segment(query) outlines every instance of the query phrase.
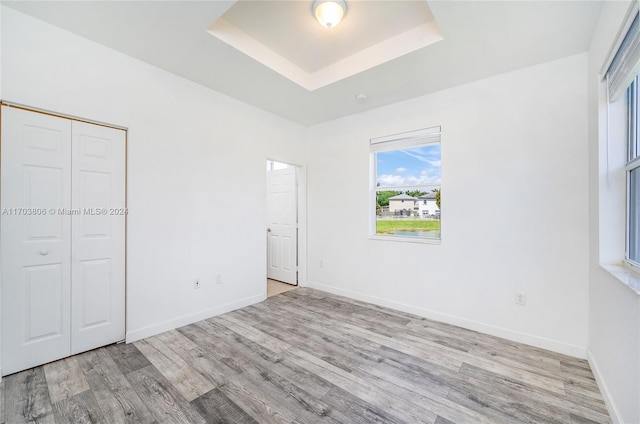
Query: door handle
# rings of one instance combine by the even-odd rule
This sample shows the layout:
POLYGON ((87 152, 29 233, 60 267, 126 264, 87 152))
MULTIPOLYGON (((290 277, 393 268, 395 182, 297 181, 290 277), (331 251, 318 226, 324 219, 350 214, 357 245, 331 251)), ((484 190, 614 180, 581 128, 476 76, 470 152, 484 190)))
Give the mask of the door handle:
POLYGON ((267 232, 271 233, 269 232, 273 231, 269 228, 267 228, 267 232))
POLYGON ((43 256, 49 255, 47 254, 49 253, 48 249, 43 249, 39 251, 39 254, 43 256))

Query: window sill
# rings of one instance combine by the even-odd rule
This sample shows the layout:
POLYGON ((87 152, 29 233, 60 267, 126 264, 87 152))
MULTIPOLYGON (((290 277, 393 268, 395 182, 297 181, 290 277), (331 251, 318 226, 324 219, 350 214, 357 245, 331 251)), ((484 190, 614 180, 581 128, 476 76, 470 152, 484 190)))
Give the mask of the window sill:
POLYGON ((602 268, 610 273, 610 274, 636 293, 638 295, 640 295, 640 275, 629 268, 622 265, 600 264, 602 268))
POLYGON ((441 239, 434 239, 413 237, 391 236, 385 236, 373 235, 368 238, 371 240, 400 242, 417 243, 422 244, 441 245, 441 239))

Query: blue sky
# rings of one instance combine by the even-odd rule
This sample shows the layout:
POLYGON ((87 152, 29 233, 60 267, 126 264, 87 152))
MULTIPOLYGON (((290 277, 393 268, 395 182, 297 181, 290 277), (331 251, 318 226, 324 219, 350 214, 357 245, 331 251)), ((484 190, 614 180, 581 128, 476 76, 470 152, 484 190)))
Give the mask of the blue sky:
POLYGON ((441 149, 440 144, 431 144, 431 145, 401 150, 397 150, 377 153, 377 181, 380 187, 401 186, 409 186, 431 184, 439 185, 441 182, 441 174, 440 170, 441 160, 441 149))

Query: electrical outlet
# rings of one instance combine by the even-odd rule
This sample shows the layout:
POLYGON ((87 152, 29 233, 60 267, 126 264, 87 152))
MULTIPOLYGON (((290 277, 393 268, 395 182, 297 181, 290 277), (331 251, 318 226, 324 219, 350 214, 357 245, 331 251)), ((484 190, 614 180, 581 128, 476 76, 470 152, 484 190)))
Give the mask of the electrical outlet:
POLYGON ((222 284, 222 276, 221 274, 217 274, 216 277, 216 284, 222 284))
POLYGON ((193 282, 193 288, 195 289, 199 289, 201 284, 201 283, 199 279, 195 279, 193 282))
POLYGON ((526 298, 525 294, 521 293, 516 293, 515 298, 515 303, 522 306, 523 304, 524 306, 526 302, 526 298))

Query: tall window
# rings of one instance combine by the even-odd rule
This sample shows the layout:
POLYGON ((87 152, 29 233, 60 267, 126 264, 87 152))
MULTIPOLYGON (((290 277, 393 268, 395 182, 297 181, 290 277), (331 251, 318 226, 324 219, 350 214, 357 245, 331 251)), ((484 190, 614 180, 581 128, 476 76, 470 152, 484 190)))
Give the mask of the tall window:
POLYGON ((640 131, 640 81, 638 75, 640 71, 640 19, 636 9, 629 22, 628 29, 606 72, 606 78, 609 102, 615 102, 626 94, 626 140, 627 150, 625 167, 627 196, 626 207, 626 239, 625 260, 632 265, 640 266, 640 237, 638 233, 640 229, 640 151, 639 147, 640 131))
POLYGON ((394 238, 400 240, 404 238, 440 240, 441 236, 440 226, 441 210, 441 161, 440 126, 371 140, 370 148, 372 157, 372 231, 374 236, 394 238))
POLYGON ((640 236, 638 233, 640 230, 640 151, 639 147, 640 131, 640 116, 639 97, 640 83, 639 78, 637 75, 627 90, 627 160, 626 164, 627 184, 627 240, 626 259, 636 266, 640 266, 640 236))

